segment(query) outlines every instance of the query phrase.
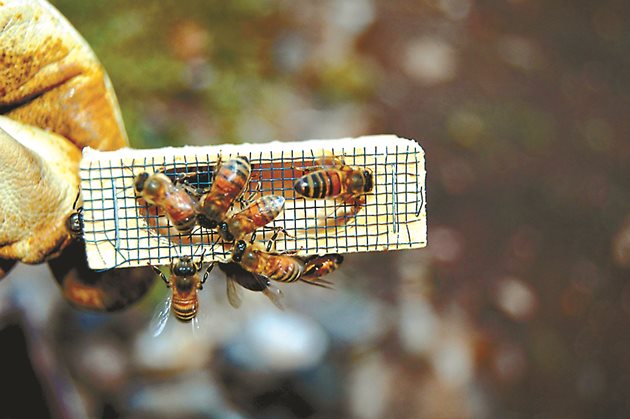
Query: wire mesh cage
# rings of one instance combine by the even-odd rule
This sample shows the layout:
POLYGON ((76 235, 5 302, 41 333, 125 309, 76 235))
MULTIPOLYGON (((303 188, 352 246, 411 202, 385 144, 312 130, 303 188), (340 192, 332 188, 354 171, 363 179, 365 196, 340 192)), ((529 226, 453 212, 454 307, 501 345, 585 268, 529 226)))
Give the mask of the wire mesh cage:
POLYGON ((160 210, 137 198, 133 181, 139 172, 162 172, 173 180, 184 179, 195 190, 209 190, 218 163, 237 156, 247 157, 251 164, 251 178, 241 201, 234 205, 233 213, 262 195, 282 195, 285 199, 284 210, 273 222, 257 231, 255 240, 267 243, 274 235, 273 252, 306 255, 410 249, 426 246, 425 162, 423 149, 414 141, 387 135, 344 139, 198 147, 168 148, 148 150, 123 149, 107 153, 86 148, 81 165, 81 178, 83 205, 84 235, 89 266, 98 270, 126 267, 169 264, 173 258, 182 256, 203 257, 207 261, 225 261, 230 255, 231 244, 221 242, 219 235, 211 229, 196 226, 190 234, 179 234, 160 210), (372 171, 374 188, 362 198, 360 207, 337 198, 307 199, 294 191, 295 180, 317 167, 322 157, 359 169, 372 171))

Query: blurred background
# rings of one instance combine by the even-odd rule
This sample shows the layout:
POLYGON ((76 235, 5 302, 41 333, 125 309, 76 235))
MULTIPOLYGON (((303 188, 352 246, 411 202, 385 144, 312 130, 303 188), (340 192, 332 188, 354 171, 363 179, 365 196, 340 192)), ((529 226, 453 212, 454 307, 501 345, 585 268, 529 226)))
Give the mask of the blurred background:
POLYGON ((627 280, 630 264, 630 152, 628 116, 630 112, 629 4, 620 0, 587 1, 529 0, 283 0, 107 1, 57 0, 53 2, 88 41, 108 71, 118 96, 132 145, 136 148, 340 137, 389 133, 417 140, 427 152, 429 247, 414 251, 347 255, 343 269, 333 274, 334 292, 302 284, 283 287, 287 311, 279 311, 261 295, 247 292, 240 311, 226 303, 225 282, 217 271, 203 291, 199 331, 170 320, 160 336, 152 337, 152 320, 167 292, 161 281, 141 303, 117 314, 93 314, 74 309, 64 302, 46 267, 20 267, 0 284, 1 342, 5 356, 0 362, 4 377, 19 374, 23 382, 0 395, 3 417, 200 418, 625 418, 630 417, 630 286, 627 280), (28 393, 31 403, 24 405, 15 398, 28 393))

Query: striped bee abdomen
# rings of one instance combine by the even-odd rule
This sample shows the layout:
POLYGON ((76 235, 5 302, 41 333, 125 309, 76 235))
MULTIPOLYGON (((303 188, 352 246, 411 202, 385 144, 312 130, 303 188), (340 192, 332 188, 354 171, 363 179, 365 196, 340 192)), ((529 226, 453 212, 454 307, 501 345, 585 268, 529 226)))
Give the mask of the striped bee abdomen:
POLYGON ((193 228, 196 222, 197 212, 197 206, 194 200, 183 190, 177 190, 167 195, 168 196, 164 203, 164 208, 170 219, 174 227, 181 232, 190 232, 193 228))
POLYGON ((174 298, 172 302, 172 308, 173 312, 178 319, 182 321, 189 321, 193 319, 196 315, 198 311, 198 298, 190 299, 178 299, 174 298))
POLYGON ((257 228, 262 227, 273 221, 280 213, 284 207, 285 201, 284 197, 277 195, 266 195, 259 198, 242 211, 230 217, 225 221, 219 223, 218 230, 223 240, 230 242, 241 239, 246 235, 254 232, 257 228))
POLYGON ((300 278, 304 271, 304 265, 301 260, 290 256, 280 255, 270 255, 268 261, 265 275, 270 279, 281 282, 295 282, 300 278))
POLYGON ((250 211, 247 215, 252 219, 256 227, 265 226, 276 218, 284 208, 285 201, 284 197, 277 195, 265 195, 253 203, 256 207, 255 210, 250 211))
POLYGON ((251 172, 251 166, 247 158, 243 157, 238 157, 227 161, 221 165, 216 175, 212 186, 211 193, 215 190, 219 194, 235 199, 239 197, 245 189, 250 178, 251 172))
POLYGON ((342 172, 334 169, 324 169, 314 171, 303 176, 296 181, 294 185, 295 191, 304 197, 318 199, 337 196, 343 193, 343 189, 342 172))
POLYGON ((215 228, 218 222, 222 221, 225 217, 227 212, 237 198, 238 199, 247 188, 251 174, 251 166, 247 158, 243 157, 238 157, 227 161, 220 166, 215 175, 209 192, 201 198, 201 213, 199 219, 201 225, 207 228, 215 228))

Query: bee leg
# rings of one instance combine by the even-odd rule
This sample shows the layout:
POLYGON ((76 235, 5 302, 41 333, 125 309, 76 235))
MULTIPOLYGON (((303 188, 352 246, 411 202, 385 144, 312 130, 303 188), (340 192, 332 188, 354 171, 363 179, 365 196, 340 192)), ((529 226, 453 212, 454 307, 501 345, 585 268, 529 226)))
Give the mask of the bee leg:
POLYGON ((178 175, 174 182, 175 185, 182 188, 183 190, 196 199, 199 199, 203 194, 202 190, 193 186, 187 182, 187 175, 183 173, 178 175))
POLYGON ((347 204, 352 205, 352 209, 349 214, 349 217, 353 217, 356 216, 363 207, 365 205, 366 201, 365 195, 361 195, 357 196, 350 197, 352 198, 348 200, 347 199, 347 204))
POLYGON ((271 238, 270 238, 266 247, 266 251, 269 252, 272 248, 272 246, 275 250, 275 244, 278 236, 281 231, 285 231, 284 228, 280 227, 279 229, 275 229, 275 231, 271 238))
MULTIPOLYGON (((283 228, 285 227, 275 227, 271 230, 275 230, 268 243, 267 244, 266 250, 267 252, 271 251, 272 247, 274 250, 276 247, 276 242, 278 239, 278 235, 282 232, 288 236, 291 237, 294 237, 287 233, 287 231, 283 228)), ((285 252, 288 253, 290 252, 285 252)))
POLYGON ((182 189, 196 201, 200 201, 203 195, 209 192, 209 188, 204 188, 196 187, 188 183, 187 179, 190 174, 181 173, 183 174, 179 174, 174 183, 178 187, 182 189))
POLYGON ((256 186, 254 191, 254 195, 260 193, 260 192, 262 188, 262 181, 260 179, 260 175, 257 182, 256 181, 256 186))
POLYGON ((165 283, 168 286, 166 287, 170 287, 170 285, 169 281, 161 270, 155 266, 147 262, 147 265, 151 267, 160 277, 165 283))
MULTIPOLYGON (((123 163, 123 168, 129 171, 132 178, 132 179, 135 178, 136 174, 134 172, 132 168, 124 164, 123 163)), ((132 159, 131 163, 130 163, 132 167, 135 167, 135 158, 132 158, 132 159)))
POLYGON ((254 201, 254 197, 259 194, 262 188, 262 183, 260 179, 256 182, 256 186, 253 192, 250 188, 249 196, 245 199, 242 195, 237 200, 243 207, 247 206, 253 202, 254 201))
POLYGON ((214 173, 212 178, 213 182, 211 183, 214 183, 214 181, 219 170, 222 164, 222 157, 220 154, 214 166, 214 173))
POLYGON ((325 217, 323 227, 336 227, 346 225, 351 219, 355 218, 366 203, 365 195, 357 195, 343 194, 338 197, 344 205, 343 209, 339 207, 325 217), (352 206, 348 211, 346 208, 347 206, 352 206))
MULTIPOLYGON (((209 274, 209 273, 214 266, 214 263, 211 263, 206 269, 206 271, 200 282, 198 286, 198 289, 202 289, 205 282, 209 274)), ((199 262, 197 266, 197 270, 198 272, 202 269, 205 253, 205 249, 204 249, 201 255, 199 262)))
POLYGON ((251 192, 247 198, 242 197, 242 196, 236 199, 238 200, 236 200, 241 206, 241 208, 247 207, 253 200, 253 199, 256 194, 256 192, 253 192, 252 194, 251 192))
POLYGON ((209 266, 207 267, 200 284, 200 290, 201 288, 201 287, 206 281, 210 273, 213 269, 216 264, 216 262, 212 262, 214 263, 209 264, 209 266))
POLYGON ((283 227, 275 227, 272 229, 275 229, 277 233, 282 233, 286 236, 289 237, 294 238, 296 237, 288 233, 288 231, 283 227))
POLYGON ((294 238, 296 237, 288 233, 284 227, 278 226, 274 227, 264 226, 263 228, 266 230, 270 230, 275 232, 273 237, 277 237, 278 234, 281 233, 288 237, 294 238))
POLYGON ((195 177, 199 174, 196 172, 191 172, 187 173, 183 172, 177 175, 174 181, 174 184, 179 185, 186 185, 191 186, 189 182, 188 181, 189 178, 195 177))
POLYGON ((314 276, 312 277, 301 277, 300 280, 301 281, 310 285, 312 285, 327 289, 334 289, 333 284, 332 282, 321 278, 321 277, 314 276))

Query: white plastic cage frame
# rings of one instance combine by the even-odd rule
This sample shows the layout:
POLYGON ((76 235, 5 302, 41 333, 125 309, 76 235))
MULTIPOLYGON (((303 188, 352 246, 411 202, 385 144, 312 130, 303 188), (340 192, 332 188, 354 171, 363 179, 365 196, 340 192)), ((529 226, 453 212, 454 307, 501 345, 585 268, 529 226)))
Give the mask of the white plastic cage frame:
MULTIPOLYGON (((190 235, 180 235, 169 223, 167 217, 138 199, 133 188, 135 176, 142 171, 150 173, 162 171, 174 178, 179 174, 188 174, 193 186, 206 189, 212 183, 212 174, 217 161, 239 156, 248 156, 252 167, 251 181, 243 196, 255 199, 260 195, 275 194, 285 196, 285 209, 269 226, 258 230, 256 241, 268 241, 273 235, 272 227, 282 227, 287 234, 281 233, 274 242, 273 252, 301 255, 401 250, 424 247, 427 243, 425 184, 425 159, 423 150, 415 141, 387 135, 331 140, 315 140, 292 142, 152 149, 146 150, 125 149, 109 152, 85 149, 81 166, 81 179, 84 227, 83 234, 89 266, 96 270, 151 265, 168 265, 174 257, 189 256, 200 258, 202 253, 205 261, 225 261, 230 255, 230 244, 222 244, 216 232, 197 226, 190 235), (351 206, 338 199, 307 199, 294 194, 293 183, 321 156, 332 156, 355 168, 372 170, 374 187, 365 197, 365 203, 356 215, 344 217, 342 222, 333 220, 340 213, 352 213, 351 206)), ((232 211, 238 211, 242 204, 236 204, 232 211)))

